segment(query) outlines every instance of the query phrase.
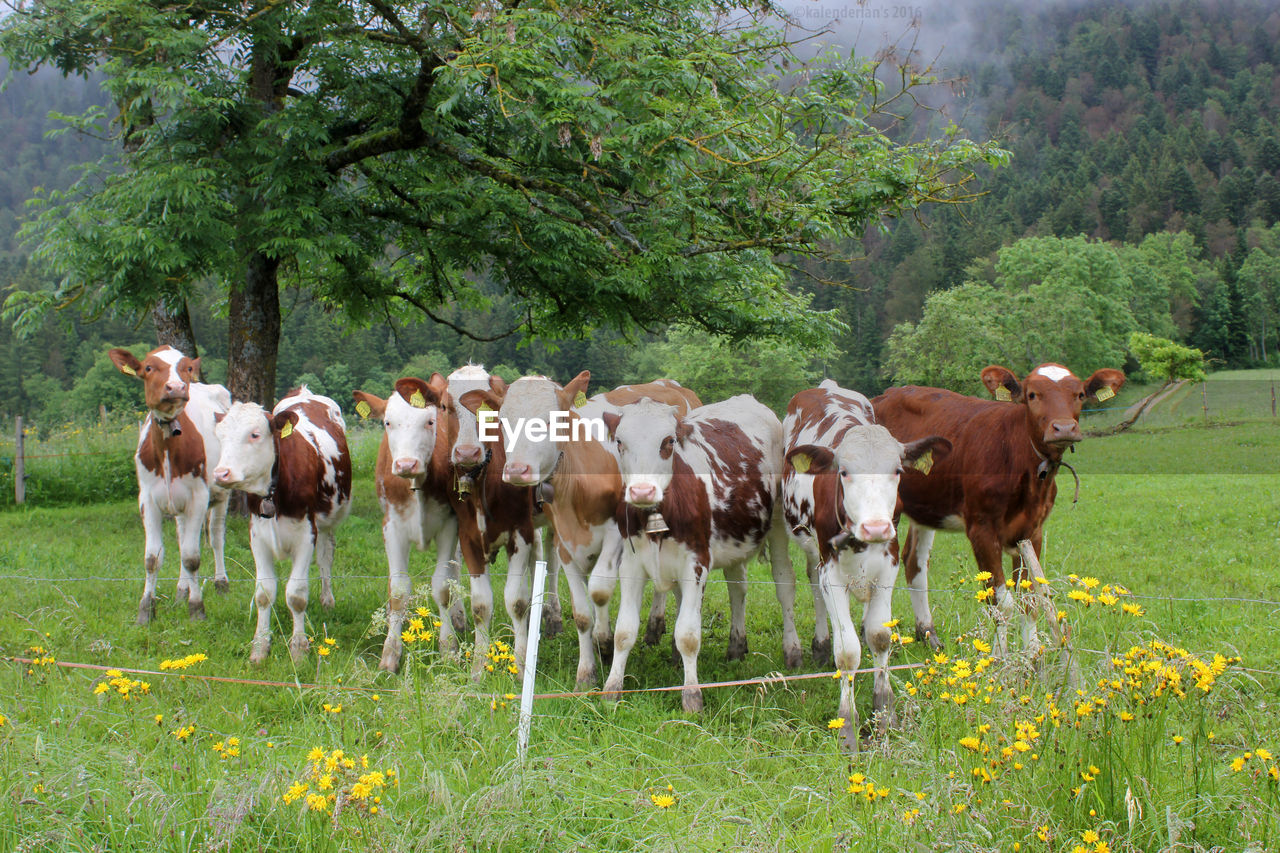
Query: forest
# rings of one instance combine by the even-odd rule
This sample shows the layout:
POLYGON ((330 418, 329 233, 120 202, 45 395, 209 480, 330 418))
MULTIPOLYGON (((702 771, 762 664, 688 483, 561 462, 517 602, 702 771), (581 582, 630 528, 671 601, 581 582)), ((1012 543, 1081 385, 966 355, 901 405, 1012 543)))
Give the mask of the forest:
MULTIPOLYGON (((814 310, 834 310, 845 329, 819 344, 772 339, 732 341, 680 326, 626 335, 590 331, 586 339, 471 339, 438 322, 372 314, 357 324, 311 293, 287 287, 280 293, 282 324, 276 391, 304 382, 346 403, 353 387, 385 394, 398 375, 431 373, 473 360, 509 377, 532 371, 563 379, 589 366, 595 388, 665 375, 687 382, 708 400, 746 389, 777 408, 796 390, 827 375, 870 394, 892 383, 917 382, 974 391, 977 369, 995 359, 1021 371, 1043 360, 1060 360, 1081 371, 1103 366, 1137 367, 1125 345, 1134 330, 1165 337, 1203 349, 1211 369, 1275 365, 1280 355, 1280 12, 1261 2, 1052 3, 1028 8, 995 1, 967 10, 971 43, 943 52, 937 62, 939 111, 918 111, 895 133, 937 136, 952 118, 977 138, 993 138, 1013 154, 1006 166, 982 172, 973 203, 934 205, 882 223, 845 249, 853 262, 798 262, 789 287, 811 295, 814 310)), ((47 290, 51 281, 17 233, 31 196, 69 186, 81 164, 98 159, 113 142, 70 130, 59 117, 111 106, 95 80, 15 70, 0 97, 0 159, 0 279, 9 294, 47 290)), ((0 413, 48 422, 80 420, 107 410, 137 410, 136 388, 120 380, 103 356, 111 345, 147 349, 155 339, 150 319, 108 309, 83 317, 72 304, 30 329, 17 329, 12 308, 0 324, 0 413)), ((226 294, 209 285, 190 306, 207 379, 219 382, 227 371, 226 294)), ((486 333, 510 328, 520 317, 511 296, 494 288, 484 314, 463 305, 448 307, 441 318, 486 333)))

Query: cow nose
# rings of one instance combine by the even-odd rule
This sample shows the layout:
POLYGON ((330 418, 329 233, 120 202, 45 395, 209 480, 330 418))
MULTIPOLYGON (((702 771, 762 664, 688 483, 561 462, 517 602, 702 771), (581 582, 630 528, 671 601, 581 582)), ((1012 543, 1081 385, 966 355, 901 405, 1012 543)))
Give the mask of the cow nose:
POLYGON ((504 466, 503 473, 503 480, 508 483, 523 485, 528 485, 533 482, 532 469, 529 463, 509 462, 504 466))
POLYGON ((1045 437, 1046 443, 1054 443, 1075 442, 1081 440, 1082 437, 1077 420, 1056 420, 1052 421, 1045 437))
POLYGON ((408 476, 420 473, 420 463, 418 459, 409 457, 395 459, 392 466, 393 473, 398 476, 408 476))
POLYGON ((187 392, 187 384, 180 381, 170 381, 165 383, 164 390, 166 395, 172 397, 183 395, 187 392))
POLYGON ((479 464, 483 455, 483 449, 478 445, 458 445, 454 450, 454 455, 455 463, 467 467, 473 466, 479 464))
POLYGON ((219 467, 214 470, 213 474, 215 482, 222 484, 228 483, 231 479, 231 473, 229 468, 223 467, 219 467))
POLYGON ((858 537, 861 541, 874 543, 887 541, 893 538, 895 532, 893 524, 887 520, 874 520, 861 523, 858 537))
POLYGON ((657 490, 656 484, 643 483, 630 486, 628 499, 630 503, 645 504, 651 504, 656 502, 657 490))

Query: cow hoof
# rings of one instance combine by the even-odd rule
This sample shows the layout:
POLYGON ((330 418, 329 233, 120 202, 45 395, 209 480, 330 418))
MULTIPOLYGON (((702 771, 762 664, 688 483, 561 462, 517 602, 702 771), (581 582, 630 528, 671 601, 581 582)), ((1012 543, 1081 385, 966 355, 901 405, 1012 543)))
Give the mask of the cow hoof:
POLYGON ((304 637, 291 639, 289 643, 289 650, 291 658, 295 664, 303 661, 306 657, 309 651, 309 641, 304 637))
POLYGON ((255 640, 252 646, 251 652, 249 660, 252 665, 259 665, 264 664, 268 656, 270 642, 268 638, 263 640, 255 640))
POLYGON ((745 636, 739 637, 735 637, 731 636, 729 640, 726 657, 729 661, 740 660, 746 657, 747 651, 747 640, 745 636))
POLYGON ((335 607, 336 603, 335 599, 332 593, 323 593, 321 597, 321 604, 324 609, 331 610, 335 607))
POLYGON ((147 625, 154 619, 156 612, 156 603, 154 597, 146 597, 141 600, 138 611, 137 620, 137 625, 147 625))
POLYGON ((833 663, 832 650, 832 643, 830 638, 820 641, 816 639, 811 642, 811 656, 814 663, 819 665, 833 663))
POLYGON ((620 701, 622 696, 621 692, 622 686, 620 683, 609 682, 605 684, 601 697, 604 702, 612 704, 616 704, 620 701))
POLYGON ((388 639, 384 644, 379 664, 379 670, 394 673, 398 671, 400 666, 403 648, 401 643, 395 641, 395 638, 389 636, 388 639))
POLYGON ((785 666, 789 669, 797 669, 801 667, 803 660, 802 649, 798 646, 784 650, 784 660, 785 666))
POLYGON ((937 652, 942 650, 943 646, 938 636, 934 627, 931 625, 926 627, 917 626, 915 632, 916 641, 926 642, 931 651, 937 652))
POLYGON ((554 611, 548 610, 543 611, 541 631, 544 638, 554 637, 563 631, 563 619, 560 611, 558 609, 554 611))
POLYGON ((646 625, 646 631, 644 637, 644 644, 652 646, 658 644, 663 636, 666 632, 666 622, 665 617, 660 617, 656 618, 651 618, 646 625))
POLYGON ((584 676, 581 672, 575 682, 575 691, 580 692, 588 692, 597 689, 597 679, 594 671, 584 676))
POLYGON ((701 690, 697 687, 685 687, 682 692, 682 700, 683 708, 686 713, 697 714, 701 713, 704 707, 704 702, 701 690))
POLYGON ((203 600, 197 601, 188 601, 189 619, 197 621, 202 621, 206 619, 205 609, 203 600))
POLYGON ((225 595, 230 591, 230 583, 228 578, 219 578, 215 580, 214 587, 217 593, 225 595))

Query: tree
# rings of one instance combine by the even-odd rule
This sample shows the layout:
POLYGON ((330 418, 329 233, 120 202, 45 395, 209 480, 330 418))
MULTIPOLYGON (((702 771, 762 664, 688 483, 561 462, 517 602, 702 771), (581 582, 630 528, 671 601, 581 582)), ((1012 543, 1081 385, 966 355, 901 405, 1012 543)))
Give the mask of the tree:
MULTIPOLYGON (((596 4, 404 2, 395 0, 160 4, 149 0, 47 0, 20 4, 0 25, 0 46, 20 66, 52 65, 71 74, 99 68, 120 111, 115 126, 125 173, 106 163, 67 192, 47 195, 26 235, 59 281, 55 291, 10 306, 32 317, 60 304, 143 312, 160 302, 177 306, 201 279, 213 278, 227 294, 229 382, 234 395, 262 400, 273 395, 279 342, 281 285, 311 291, 356 322, 413 310, 482 339, 513 333, 586 338, 601 327, 630 332, 680 320, 731 339, 774 335, 814 345, 839 326, 833 315, 807 311, 807 299, 787 291, 777 255, 821 253, 827 238, 860 234, 868 223, 937 200, 956 199, 978 163, 1003 163, 1003 151, 967 140, 954 126, 940 142, 895 143, 882 130, 895 108, 870 64, 831 54, 783 80, 771 72, 794 59, 767 6, 732 16, 712 0, 684 0, 658 5, 622 0, 596 4), (446 319, 443 307, 485 308, 484 282, 514 297, 520 313, 514 329, 477 329, 446 319)), ((101 111, 81 117, 81 126, 103 127, 101 111)), ((924 79, 917 70, 903 69, 908 89, 924 79)))
POLYGON ((1167 339, 1158 337, 1142 332, 1134 332, 1130 337, 1128 345, 1130 351, 1148 377, 1161 380, 1161 385, 1132 407, 1129 415, 1115 426, 1105 430, 1103 434, 1115 434, 1127 430, 1148 410, 1151 405, 1177 383, 1188 381, 1197 382, 1205 380, 1204 354, 1201 350, 1181 345, 1167 339))
POLYGON ((1267 362, 1276 348, 1280 335, 1277 328, 1280 323, 1280 256, 1271 255, 1260 246, 1250 250, 1237 274, 1237 282, 1243 305, 1242 313, 1246 329, 1250 358, 1256 362, 1267 362))

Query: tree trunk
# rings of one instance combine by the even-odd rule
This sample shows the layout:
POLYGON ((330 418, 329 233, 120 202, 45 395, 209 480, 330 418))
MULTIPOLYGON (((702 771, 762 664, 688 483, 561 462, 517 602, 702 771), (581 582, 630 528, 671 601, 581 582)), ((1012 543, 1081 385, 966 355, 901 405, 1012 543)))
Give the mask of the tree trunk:
POLYGON ((269 408, 275 401, 275 377, 281 325, 278 286, 279 261, 256 251, 249 256, 243 283, 231 289, 229 307, 229 352, 228 387, 234 400, 258 402, 269 408))
POLYGON ((175 311, 163 301, 156 302, 152 310, 152 317, 155 325, 158 344, 172 346, 191 358, 197 358, 199 354, 186 300, 182 300, 175 311))

